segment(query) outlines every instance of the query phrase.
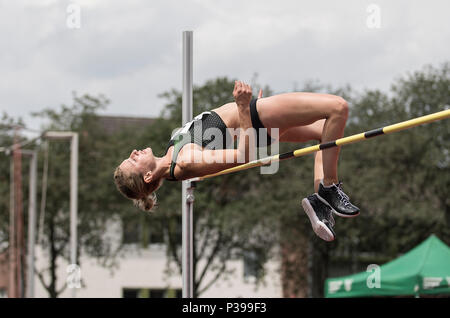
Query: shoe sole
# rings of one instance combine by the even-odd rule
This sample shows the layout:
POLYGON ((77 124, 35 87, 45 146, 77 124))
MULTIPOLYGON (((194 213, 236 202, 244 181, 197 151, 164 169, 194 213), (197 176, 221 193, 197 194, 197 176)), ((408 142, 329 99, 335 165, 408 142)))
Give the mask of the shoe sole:
POLYGON ((307 198, 302 199, 302 206, 310 221, 313 229, 316 235, 320 237, 322 239, 329 242, 333 241, 335 239, 335 235, 331 232, 327 225, 318 219, 312 207, 307 198))
POLYGON ((360 214, 359 210, 357 213, 353 214, 344 214, 340 213, 333 208, 328 202, 317 193, 316 195, 319 200, 325 204, 331 209, 333 213, 341 217, 348 218, 350 218, 358 216, 360 214))

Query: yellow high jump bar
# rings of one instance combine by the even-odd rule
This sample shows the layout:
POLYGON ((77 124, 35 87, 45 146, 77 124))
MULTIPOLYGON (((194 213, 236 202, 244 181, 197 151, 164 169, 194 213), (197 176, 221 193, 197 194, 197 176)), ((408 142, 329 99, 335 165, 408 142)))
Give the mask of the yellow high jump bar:
POLYGON ((353 143, 373 137, 392 133, 439 120, 445 119, 450 117, 450 109, 441 111, 395 124, 376 129, 342 138, 332 141, 304 148, 299 149, 289 152, 275 155, 255 160, 232 168, 226 169, 216 173, 190 179, 188 181, 200 181, 209 178, 240 171, 256 167, 270 164, 270 163, 293 158, 316 152, 321 150, 353 143))

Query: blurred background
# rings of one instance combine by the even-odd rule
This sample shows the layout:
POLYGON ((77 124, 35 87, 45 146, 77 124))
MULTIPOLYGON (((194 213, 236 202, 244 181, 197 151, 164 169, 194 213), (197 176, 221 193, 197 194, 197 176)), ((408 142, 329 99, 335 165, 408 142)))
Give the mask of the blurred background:
MULTIPOLYGON (((450 29, 448 1, 269 1, 187 1, 0 0, 0 69, 0 297, 181 297, 181 183, 167 183, 157 191, 159 207, 153 215, 141 212, 117 192, 113 180, 114 169, 133 150, 151 146, 155 154, 162 157, 173 130, 181 125, 182 30, 194 31, 194 115, 232 101, 234 79, 251 83, 255 93, 262 87, 265 96, 294 91, 320 92, 340 95, 350 103, 350 116, 345 132, 346 136, 447 109, 450 104, 450 29), (46 131, 79 133, 76 266, 72 266, 70 236, 71 140, 44 138, 46 131), (30 212, 35 211, 34 247, 29 243, 30 212)), ((354 203, 361 207, 361 215, 351 219, 335 218, 337 239, 329 244, 316 237, 300 204, 302 199, 313 192, 313 155, 283 162, 275 175, 262 175, 258 168, 205 180, 197 184, 194 207, 195 249, 195 297, 327 297, 334 292, 351 290, 351 283, 332 284, 328 279, 360 273, 377 274, 374 268, 412 254, 414 261, 403 262, 404 272, 416 273, 417 280, 396 293, 377 296, 448 296, 450 292, 450 258, 428 258, 428 250, 439 245, 439 256, 450 254, 450 124, 448 119, 341 148, 339 175, 354 203), (421 263, 444 270, 423 276, 421 263)), ((280 153, 313 144, 280 144, 280 153)))

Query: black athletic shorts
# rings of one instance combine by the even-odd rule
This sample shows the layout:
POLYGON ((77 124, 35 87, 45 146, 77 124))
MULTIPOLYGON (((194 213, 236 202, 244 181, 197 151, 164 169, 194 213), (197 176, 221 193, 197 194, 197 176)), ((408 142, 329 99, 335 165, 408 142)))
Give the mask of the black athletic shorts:
POLYGON ((271 138, 267 130, 262 123, 259 117, 256 107, 257 98, 253 98, 250 103, 250 107, 251 119, 253 127, 254 128, 256 129, 257 139, 257 143, 258 147, 266 147, 270 145, 272 143, 276 141, 276 139, 271 138))

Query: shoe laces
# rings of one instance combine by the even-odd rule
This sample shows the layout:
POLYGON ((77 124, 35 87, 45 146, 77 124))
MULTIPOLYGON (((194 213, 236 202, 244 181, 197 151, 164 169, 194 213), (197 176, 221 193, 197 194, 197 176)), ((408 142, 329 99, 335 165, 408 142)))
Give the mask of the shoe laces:
POLYGON ((343 183, 341 182, 339 182, 336 186, 338 194, 339 194, 340 198, 340 202, 342 202, 345 206, 349 206, 350 204, 348 195, 345 194, 342 187, 343 183))

